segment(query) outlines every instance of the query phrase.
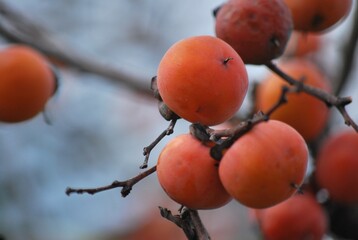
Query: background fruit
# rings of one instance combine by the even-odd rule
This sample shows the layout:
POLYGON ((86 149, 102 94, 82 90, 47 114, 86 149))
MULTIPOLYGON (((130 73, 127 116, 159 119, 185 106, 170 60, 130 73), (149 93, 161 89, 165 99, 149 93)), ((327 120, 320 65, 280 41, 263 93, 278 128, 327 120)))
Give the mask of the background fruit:
POLYGON ((292 29, 292 18, 289 10, 282 0, 228 0, 220 9, 217 13, 215 29, 217 36, 230 44, 239 54, 246 64, 264 64, 273 59, 278 57, 283 53, 292 29))
POLYGON ((157 78, 158 89, 163 100, 171 110, 181 117, 191 122, 197 122, 207 125, 215 125, 224 122, 234 115, 241 105, 246 94, 248 86, 248 78, 245 66, 240 57, 231 46, 220 39, 210 36, 197 36, 182 40, 173 45, 164 55, 158 67, 157 78))
POLYGON ((308 31, 322 31, 326 30, 334 25, 340 21, 347 16, 352 6, 352 0, 283 0, 291 10, 294 24, 294 29, 307 32, 308 31))
POLYGON ((318 52, 318 51, 321 47, 323 43, 322 39, 322 35, 311 33, 309 32, 305 33, 297 31, 294 31, 291 35, 286 48, 285 51, 284 55, 290 57, 304 57, 309 55, 310 54, 318 52))
POLYGON ((231 201, 231 196, 225 190, 220 181, 218 173, 218 161, 211 158, 209 152, 210 148, 199 141, 190 134, 184 134, 176 137, 167 144, 162 151, 159 157, 157 165, 157 174, 159 182, 167 194, 175 201, 191 209, 211 209, 220 207, 231 201))
POLYGON ((307 193, 302 194, 304 195, 296 195, 283 202, 273 207, 261 210, 255 210, 256 212, 257 219, 265 240, 284 240, 288 239, 293 240, 300 240, 304 239, 317 240, 321 240, 326 232, 328 223, 327 218, 323 209, 316 201, 314 197, 307 193))
POLYGON ((44 110, 45 104, 52 95, 55 87, 55 81, 46 61, 45 58, 36 51, 29 47, 22 45, 10 45, 0 51, 0 121, 12 123, 28 120, 44 110))
POLYGON ((252 129, 237 140, 227 151, 224 155, 220 163, 219 170, 219 176, 226 190, 237 200, 248 207, 255 208, 264 208, 272 206, 287 199, 296 192, 298 186, 302 184, 306 171, 308 154, 307 147, 303 139, 296 130, 284 123, 274 120, 267 121, 257 125, 252 129))
POLYGON ((328 137, 321 147, 317 156, 316 173, 316 178, 318 183, 322 188, 326 188, 328 191, 331 199, 342 203, 354 204, 358 204, 358 157, 357 153, 358 145, 358 134, 352 130, 347 130, 349 131, 338 132, 328 137))
MULTIPOLYGON (((306 141, 312 141, 319 135, 325 126, 329 116, 329 110, 325 103, 312 96, 305 93, 289 93, 287 98, 288 102, 275 111, 269 118, 282 121, 292 126, 303 136, 306 141)), ((329 84, 325 77, 313 63, 303 59, 293 59, 281 63, 279 66, 285 73, 297 80, 303 80, 305 84, 329 91, 329 84)), ((278 101, 282 91, 282 85, 289 85, 277 75, 270 73, 258 86, 256 92, 256 109, 265 112, 267 111, 278 101)))

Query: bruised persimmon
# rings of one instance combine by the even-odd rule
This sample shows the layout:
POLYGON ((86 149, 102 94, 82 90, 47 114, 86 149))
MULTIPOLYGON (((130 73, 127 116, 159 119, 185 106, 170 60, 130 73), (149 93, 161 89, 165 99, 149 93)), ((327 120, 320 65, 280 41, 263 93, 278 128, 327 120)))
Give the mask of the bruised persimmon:
POLYGON ((308 151, 305 141, 297 131, 288 125, 282 122, 274 120, 270 120, 267 122, 259 123, 248 132, 241 137, 227 150, 222 159, 219 166, 219 174, 221 181, 228 193, 234 197, 239 202, 246 206, 253 208, 267 208, 286 200, 294 194, 303 182, 307 167, 308 151))
POLYGON ((347 16, 352 6, 352 0, 283 0, 291 11, 295 30, 307 32, 319 32, 327 30, 335 25, 347 16))
POLYGON ((255 210, 260 229, 265 240, 302 240, 306 239, 315 240, 321 240, 326 232, 328 227, 328 219, 323 208, 316 200, 313 195, 305 193, 306 194, 293 196, 285 201, 270 208, 255 210))
MULTIPOLYGON (((303 92, 294 93, 288 93, 286 103, 273 112, 270 118, 282 121, 292 126, 303 136, 306 141, 311 141, 317 138, 323 129, 329 117, 329 109, 325 103, 318 99, 303 92)), ((302 80, 304 84, 319 88, 325 91, 330 91, 330 87, 327 79, 314 63, 303 59, 292 59, 281 63, 279 66, 282 71, 297 80, 302 80)), ((255 99, 256 109, 265 112, 269 110, 279 99, 282 91, 282 86, 289 85, 281 77, 273 73, 269 73, 262 82, 260 82, 256 90, 255 99)))
POLYGON ((11 123, 19 122, 27 120, 35 116, 45 109, 45 105, 54 92, 55 88, 55 82, 54 77, 44 57, 34 49, 24 45, 10 45, 0 51, 0 121, 11 123))
POLYGON ((216 20, 215 31, 217 36, 231 45, 239 54, 246 64, 264 64, 273 59, 282 55, 292 30, 292 18, 289 10, 282 0, 229 0, 220 7, 216 14, 216 20))
POLYGON ((315 175, 319 186, 327 190, 331 199, 335 201, 347 204, 358 204, 358 157, 357 153, 358 145, 358 133, 352 130, 346 130, 344 131, 337 132, 327 137, 320 148, 317 158, 316 171, 315 175))
POLYGON ((165 104, 174 112, 179 116, 191 122, 200 123, 206 125, 214 125, 222 123, 232 117, 240 107, 246 94, 248 86, 248 78, 245 66, 240 57, 232 47, 220 39, 210 36, 195 36, 180 41, 171 46, 164 55, 159 64, 157 74, 157 83, 159 92, 165 104))
POLYGON ((231 196, 226 192, 220 181, 218 171, 218 162, 210 157, 210 148, 198 140, 190 134, 182 134, 171 140, 163 149, 158 159, 157 168, 157 174, 159 182, 168 196, 178 203, 192 209, 211 209, 220 207, 226 204, 231 200, 231 196))

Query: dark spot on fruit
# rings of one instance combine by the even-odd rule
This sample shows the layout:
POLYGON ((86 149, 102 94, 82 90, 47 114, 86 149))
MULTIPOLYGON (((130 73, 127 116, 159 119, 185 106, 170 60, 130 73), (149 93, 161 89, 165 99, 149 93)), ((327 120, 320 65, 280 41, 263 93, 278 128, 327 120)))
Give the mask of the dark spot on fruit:
POLYGON ((323 23, 325 19, 323 15, 319 14, 315 14, 317 15, 314 15, 311 21, 311 25, 313 28, 317 28, 323 23))

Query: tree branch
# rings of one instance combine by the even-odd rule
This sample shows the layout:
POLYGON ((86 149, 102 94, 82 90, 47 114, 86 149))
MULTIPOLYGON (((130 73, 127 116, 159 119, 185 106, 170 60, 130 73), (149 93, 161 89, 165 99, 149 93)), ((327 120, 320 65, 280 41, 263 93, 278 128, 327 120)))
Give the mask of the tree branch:
POLYGON ((68 187, 66 190, 66 194, 69 196, 73 193, 81 194, 86 193, 93 195, 100 192, 120 187, 122 187, 121 193, 122 197, 126 197, 130 192, 135 184, 142 180, 148 176, 156 171, 156 166, 153 167, 147 170, 132 178, 125 181, 115 181, 111 184, 106 186, 95 188, 72 188, 68 187))
POLYGON ((185 207, 182 209, 180 215, 173 215, 170 210, 167 209, 162 207, 159 207, 161 215, 161 216, 174 223, 183 230, 188 240, 209 240, 211 239, 199 216, 198 211, 196 210, 189 209, 185 207))
POLYGON ((9 41, 26 44, 37 49, 46 55, 56 59, 76 69, 98 75, 104 77, 109 80, 111 80, 115 83, 119 83, 131 90, 146 95, 151 95, 150 89, 144 84, 142 80, 115 67, 94 60, 89 57, 79 53, 73 47, 65 45, 63 42, 58 41, 57 37, 50 33, 47 29, 13 9, 4 1, 0 0, 0 34, 9 40, 9 41))
POLYGON ((358 133, 358 126, 346 111, 345 106, 352 102, 352 97, 338 97, 329 93, 324 91, 321 89, 304 84, 303 82, 295 79, 285 73, 273 63, 271 62, 266 64, 267 67, 291 85, 295 86, 301 89, 301 91, 313 96, 327 104, 327 106, 332 106, 336 107, 343 117, 346 125, 351 126, 358 133))

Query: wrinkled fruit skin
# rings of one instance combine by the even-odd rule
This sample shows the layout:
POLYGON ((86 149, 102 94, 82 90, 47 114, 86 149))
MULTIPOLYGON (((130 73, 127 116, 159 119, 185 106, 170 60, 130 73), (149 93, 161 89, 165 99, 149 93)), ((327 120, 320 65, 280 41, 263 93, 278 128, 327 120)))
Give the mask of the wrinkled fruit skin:
POLYGON ((24 121, 32 118, 42 111, 43 111, 46 103, 53 93, 55 88, 55 81, 52 73, 47 64, 45 58, 36 51, 29 47, 22 45, 10 45, 0 51, 0 122, 14 123, 24 121))
POLYGON ((219 175, 223 185, 229 194, 242 204, 252 208, 267 208, 279 203, 287 199, 297 191, 297 187, 302 184, 305 174, 307 166, 308 151, 304 140, 297 131, 285 123, 274 120, 270 120, 255 126, 247 133, 241 137, 227 150, 222 159, 219 166, 219 175))
MULTIPOLYGON (((288 93, 287 102, 275 111, 269 118, 282 121, 290 125, 298 131, 303 136, 306 141, 312 141, 317 138, 324 128, 329 117, 329 109, 325 103, 314 97, 305 93, 302 92, 298 93, 288 93)), ((296 80, 303 80, 305 84, 319 88, 325 91, 330 91, 330 87, 326 78, 313 63, 303 59, 293 59, 295 60, 286 61, 279 65, 281 70, 296 80)), ((259 84, 256 90, 256 109, 266 112, 279 100, 282 90, 282 86, 289 85, 284 81, 278 75, 271 73, 259 84)))
POLYGON ((320 32, 328 30, 339 23, 341 21, 348 15, 352 6, 352 0, 284 0, 290 10, 291 10, 294 24, 294 29, 299 31, 308 32, 320 32))
POLYGON ((162 151, 159 157, 157 165, 157 173, 158 179, 162 187, 169 197, 178 203, 192 209, 212 209, 220 207, 226 204, 232 199, 221 184, 218 173, 218 162, 210 157, 210 148, 199 141, 190 134, 184 134, 176 137, 167 144, 162 151))
POLYGON ((230 0, 219 9, 216 16, 216 23, 215 27, 216 35, 231 45, 239 54, 246 64, 264 64, 282 55, 287 43, 293 27, 292 18, 289 10, 282 0, 230 0))
POLYGON ((347 131, 338 132, 328 137, 321 147, 317 157, 316 174, 316 178, 319 185, 327 190, 331 199, 335 201, 347 204, 358 204, 358 157, 357 153, 358 145, 358 133, 352 130, 345 130, 347 131))
POLYGON ((321 240, 326 232, 328 223, 327 217, 322 207, 317 202, 312 195, 305 193, 302 195, 296 195, 283 202, 273 207, 261 210, 257 210, 256 216, 263 235, 265 240, 300 240, 304 239, 317 240, 321 240))
POLYGON ((242 104, 248 88, 248 78, 245 66, 240 57, 231 46, 220 39, 210 36, 195 36, 180 41, 171 46, 165 54, 159 64, 157 74, 157 81, 159 92, 165 104, 174 112, 179 116, 188 121, 205 125, 217 125, 229 119, 235 114, 242 104))

